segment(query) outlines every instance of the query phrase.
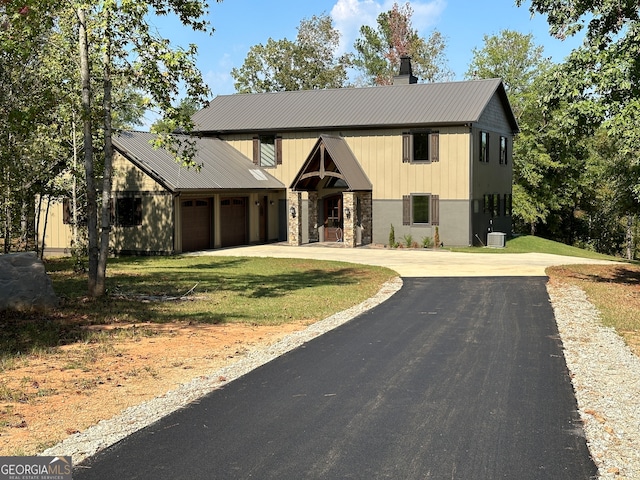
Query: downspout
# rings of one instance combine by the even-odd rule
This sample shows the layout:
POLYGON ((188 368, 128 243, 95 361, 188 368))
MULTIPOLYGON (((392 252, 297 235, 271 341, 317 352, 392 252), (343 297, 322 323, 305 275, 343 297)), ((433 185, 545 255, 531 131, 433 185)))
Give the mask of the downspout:
POLYGON ((177 240, 177 229, 178 227, 176 223, 177 219, 176 211, 176 207, 180 205, 179 201, 180 193, 175 193, 172 197, 172 226, 173 224, 172 233, 172 254, 176 254, 177 250, 176 242, 177 240))
POLYGON ((473 149, 474 143, 473 128, 473 124, 467 124, 469 131, 469 163, 470 167, 469 180, 469 215, 468 219, 469 225, 469 246, 473 245, 475 232, 473 232, 474 217, 475 213, 474 209, 475 201, 473 197, 474 190, 473 186, 474 178, 474 153, 473 149))

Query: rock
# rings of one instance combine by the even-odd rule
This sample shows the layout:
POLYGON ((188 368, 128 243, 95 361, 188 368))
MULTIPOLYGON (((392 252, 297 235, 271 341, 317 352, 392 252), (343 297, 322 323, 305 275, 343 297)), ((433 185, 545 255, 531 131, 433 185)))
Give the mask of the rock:
POLYGON ((26 252, 0 255, 0 310, 41 310, 56 307, 58 303, 58 299, 53 289, 51 280, 46 273, 44 265, 34 252, 26 252))

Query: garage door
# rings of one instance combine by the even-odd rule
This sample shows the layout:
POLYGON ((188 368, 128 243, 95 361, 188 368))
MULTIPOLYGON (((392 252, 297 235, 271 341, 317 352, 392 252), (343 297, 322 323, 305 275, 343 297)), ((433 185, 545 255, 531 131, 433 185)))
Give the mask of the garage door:
POLYGON ((194 251, 212 248, 211 236, 212 224, 211 203, 210 199, 205 198, 199 199, 182 200, 181 205, 182 231, 182 251, 194 251))
POLYGON ((227 197, 221 199, 220 217, 221 229, 221 241, 222 247, 238 246, 247 244, 248 229, 247 222, 247 209, 248 201, 247 197, 227 197))

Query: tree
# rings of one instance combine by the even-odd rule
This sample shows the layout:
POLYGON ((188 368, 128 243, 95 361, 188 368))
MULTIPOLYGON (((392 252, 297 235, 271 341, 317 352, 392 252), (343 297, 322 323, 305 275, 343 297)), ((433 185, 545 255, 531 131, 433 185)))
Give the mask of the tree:
POLYGON ((444 54, 446 43, 443 37, 438 31, 434 31, 428 38, 421 37, 417 31, 412 26, 411 19, 413 11, 409 3, 401 7, 395 2, 392 9, 379 15, 377 19, 377 29, 364 25, 360 29, 360 37, 354 42, 355 56, 353 62, 354 67, 361 72, 364 83, 371 85, 388 85, 393 83, 393 77, 397 75, 401 57, 408 56, 412 58, 412 64, 413 74, 424 81, 435 81, 448 79, 451 75, 446 65, 444 54))
MULTIPOLYGON (((202 108, 202 104, 197 99, 187 98, 182 98, 177 107, 183 117, 190 117, 202 108)), ((161 118, 154 122, 151 127, 151 132, 177 132, 179 129, 170 118, 161 118)))
POLYGON ((61 88, 60 83, 59 69, 52 68, 48 60, 52 52, 52 19, 49 11, 36 15, 35 5, 8 1, 0 6, 0 105, 0 129, 2 133, 0 144, 0 217, 2 221, 5 254, 13 248, 26 250, 33 248, 33 204, 35 196, 44 192, 49 184, 48 179, 61 170, 64 156, 60 139, 57 133, 60 125, 55 114, 61 88))
POLYGON ((483 37, 484 44, 482 49, 473 48, 473 56, 465 75, 466 79, 482 78, 501 78, 509 95, 510 101, 517 119, 521 117, 524 100, 524 96, 531 87, 536 78, 550 69, 551 62, 544 57, 544 47, 535 44, 533 35, 504 29, 497 35, 487 35, 483 37))
MULTIPOLYGON (((584 43, 571 53, 557 76, 553 95, 550 99, 550 106, 569 99, 573 105, 573 114, 584 124, 590 124, 596 127, 601 124, 606 132, 616 144, 616 155, 609 159, 613 171, 623 172, 628 181, 614 183, 617 187, 628 190, 617 195, 621 197, 633 196, 636 202, 627 202, 629 218, 638 213, 640 204, 640 129, 638 125, 640 106, 640 30, 640 11, 637 0, 589 0, 583 1, 533 0, 530 9, 532 13, 539 13, 547 16, 551 33, 559 38, 564 38, 586 29, 584 43)), ((519 6, 523 0, 517 0, 519 6)))
POLYGON ((240 93, 252 93, 316 89, 339 88, 344 86, 347 78, 346 69, 349 63, 347 57, 337 55, 340 35, 329 16, 324 14, 300 21, 295 42, 287 39, 277 40, 269 38, 265 45, 259 44, 251 48, 241 68, 232 68, 231 75, 235 81, 235 89, 240 93))

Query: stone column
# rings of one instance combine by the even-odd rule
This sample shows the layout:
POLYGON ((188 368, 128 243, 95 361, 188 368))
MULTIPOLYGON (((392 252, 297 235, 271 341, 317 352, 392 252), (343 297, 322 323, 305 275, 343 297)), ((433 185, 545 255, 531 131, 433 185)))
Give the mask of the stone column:
POLYGON ((288 191, 287 196, 288 204, 286 214, 288 218, 288 241, 289 245, 298 246, 302 244, 302 217, 301 213, 302 199, 302 192, 288 191), (295 211, 295 217, 291 212, 292 207, 295 211))
POLYGON ((309 242, 319 242, 318 225, 318 192, 308 192, 308 234, 309 242))
POLYGON ((359 194, 360 202, 362 232, 362 245, 367 245, 372 243, 373 220, 372 201, 372 192, 362 192, 359 194))
POLYGON ((343 198, 343 240, 345 247, 352 248, 356 247, 356 194, 353 192, 343 192, 342 196, 343 198))

